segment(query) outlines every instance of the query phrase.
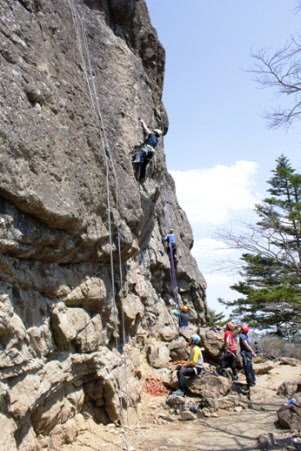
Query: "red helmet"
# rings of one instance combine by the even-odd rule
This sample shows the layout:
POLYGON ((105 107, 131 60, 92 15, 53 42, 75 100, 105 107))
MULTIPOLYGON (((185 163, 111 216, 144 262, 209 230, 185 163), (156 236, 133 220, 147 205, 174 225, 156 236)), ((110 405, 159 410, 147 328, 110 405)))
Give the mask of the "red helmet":
POLYGON ((246 335, 249 331, 249 327, 245 324, 241 324, 241 329, 246 335))
POLYGON ((229 322, 226 324, 228 330, 234 331, 233 330, 235 329, 235 325, 233 323, 229 322))
POLYGON ((186 312, 188 311, 188 307, 186 306, 182 306, 181 309, 181 311, 186 312))

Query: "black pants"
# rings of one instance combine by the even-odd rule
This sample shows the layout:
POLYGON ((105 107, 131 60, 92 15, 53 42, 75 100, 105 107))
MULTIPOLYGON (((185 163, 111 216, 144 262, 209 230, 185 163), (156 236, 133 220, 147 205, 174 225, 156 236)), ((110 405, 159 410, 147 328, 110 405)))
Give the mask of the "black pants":
POLYGON ((177 251, 177 247, 175 243, 169 243, 167 249, 167 253, 170 258, 171 250, 172 250, 173 259, 175 259, 177 251))
POLYGON ((232 371, 234 377, 237 376, 237 371, 235 359, 235 354, 229 351, 228 351, 220 357, 220 367, 222 372, 226 367, 230 367, 232 371))
POLYGON ((179 385, 179 389, 183 391, 185 394, 186 388, 186 381, 185 376, 189 376, 190 377, 198 375, 200 373, 202 369, 200 368, 192 367, 188 367, 186 368, 182 367, 178 370, 177 374, 179 385))
POLYGON ((241 354, 243 358, 243 363, 246 379, 247 383, 250 384, 255 384, 255 376, 252 364, 252 356, 251 352, 247 351, 243 351, 241 354))
POLYGON ((140 167, 139 168, 138 172, 139 174, 137 178, 141 180, 145 179, 146 175, 146 169, 149 162, 153 157, 154 155, 154 150, 149 146, 150 147, 147 146, 143 148, 138 152, 137 152, 134 159, 134 163, 138 163, 140 167))

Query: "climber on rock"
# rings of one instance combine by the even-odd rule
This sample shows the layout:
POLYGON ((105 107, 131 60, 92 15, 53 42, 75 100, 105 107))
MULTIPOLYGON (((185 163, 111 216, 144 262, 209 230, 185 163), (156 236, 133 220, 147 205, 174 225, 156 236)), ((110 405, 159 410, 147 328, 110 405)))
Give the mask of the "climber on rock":
POLYGON ((137 181, 143 182, 146 176, 146 169, 149 162, 153 157, 155 153, 155 147, 157 146, 159 137, 163 136, 162 135, 162 131, 158 129, 154 129, 152 132, 146 125, 143 119, 139 119, 147 136, 142 147, 135 155, 133 162, 134 166, 136 166, 136 177, 137 181))
POLYGON ((174 315, 178 317, 178 321, 179 329, 182 330, 187 330, 188 328, 188 307, 186 306, 182 306, 181 308, 181 312, 179 313, 178 311, 174 312, 174 315))
POLYGON ((176 258, 177 248, 174 233, 174 231, 171 227, 169 232, 162 240, 163 243, 167 243, 167 253, 169 257, 170 260, 173 259, 173 263, 176 264, 176 258))
POLYGON ((255 374, 253 369, 252 360, 252 356, 256 358, 256 354, 252 348, 250 344, 250 340, 248 336, 249 328, 246 324, 241 324, 240 328, 241 328, 239 337, 240 351, 241 355, 243 359, 243 363, 246 379, 247 384, 250 386, 254 386, 256 383, 255 374))
POLYGON ((233 332, 235 329, 235 325, 229 321, 224 328, 224 345, 225 353, 221 356, 220 361, 220 365, 221 375, 227 377, 227 373, 226 373, 224 368, 229 367, 232 369, 233 379, 236 380, 238 379, 237 373, 236 362, 236 357, 237 349, 235 341, 233 336, 233 332))
POLYGON ((193 334, 189 339, 187 346, 192 346, 190 357, 190 360, 179 368, 178 369, 177 375, 179 383, 179 389, 172 393, 179 396, 184 396, 186 391, 186 381, 185 376, 191 377, 196 376, 202 373, 203 369, 203 358, 200 346, 201 339, 199 335, 193 334))

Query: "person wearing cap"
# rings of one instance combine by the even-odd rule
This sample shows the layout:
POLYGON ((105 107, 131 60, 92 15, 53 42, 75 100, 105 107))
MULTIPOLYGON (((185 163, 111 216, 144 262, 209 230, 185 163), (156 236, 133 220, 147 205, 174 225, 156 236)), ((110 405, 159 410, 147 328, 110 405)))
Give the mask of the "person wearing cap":
POLYGON ((238 379, 236 364, 236 359, 237 349, 235 341, 233 336, 233 332, 235 329, 235 325, 229 321, 224 327, 224 345, 225 353, 221 356, 220 361, 220 373, 222 376, 226 376, 225 368, 230 367, 232 371, 234 381, 238 379))
POLYGON ((152 131, 147 127, 143 119, 139 119, 147 136, 144 142, 143 146, 135 155, 134 160, 132 164, 139 165, 140 170, 137 174, 137 180, 141 182, 145 179, 146 173, 146 169, 149 162, 153 157, 155 153, 155 147, 157 146, 159 137, 163 136, 162 135, 162 131, 158 129, 155 129, 152 131))
POLYGON ((181 312, 176 311, 175 313, 174 311, 174 315, 178 317, 178 321, 179 329, 182 330, 187 330, 188 328, 188 307, 186 306, 182 306, 181 308, 181 312))
POLYGON ((190 359, 187 363, 183 365, 178 369, 177 376, 179 384, 179 389, 173 393, 179 396, 184 396, 186 391, 186 376, 190 377, 199 375, 203 369, 203 358, 200 346, 201 339, 199 335, 193 334, 189 339, 187 346, 192 346, 191 350, 190 359))
POLYGON ((249 329, 246 324, 241 324, 240 329, 239 341, 240 345, 240 352, 243 359, 243 364, 247 383, 249 386, 253 386, 256 384, 254 372, 252 362, 252 356, 256 357, 256 355, 250 344, 250 340, 248 336, 249 329))
POLYGON ((169 257, 170 259, 172 254, 174 264, 176 260, 176 258, 177 248, 174 233, 174 229, 172 228, 170 228, 169 232, 166 236, 162 238, 162 243, 167 243, 167 253, 169 257))

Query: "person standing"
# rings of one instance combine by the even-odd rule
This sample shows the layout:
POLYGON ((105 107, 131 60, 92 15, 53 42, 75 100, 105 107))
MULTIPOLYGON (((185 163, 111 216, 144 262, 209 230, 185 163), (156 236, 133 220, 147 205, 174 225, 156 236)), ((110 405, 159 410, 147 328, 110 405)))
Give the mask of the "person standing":
POLYGON ((143 182, 146 176, 146 169, 149 162, 153 157, 155 153, 155 147, 157 146, 159 137, 163 136, 162 135, 162 131, 158 129, 155 129, 152 131, 147 127, 143 119, 139 119, 147 136, 142 147, 135 155, 134 159, 133 164, 138 166, 136 173, 136 177, 138 181, 143 182))
POLYGON ((241 324, 240 329, 239 341, 240 345, 240 352, 243 359, 243 363, 247 384, 250 386, 254 386, 256 383, 255 376, 252 363, 252 356, 256 357, 256 355, 250 344, 250 340, 248 336, 249 328, 246 324, 241 324))
POLYGON ((179 368, 177 374, 179 385, 179 389, 173 393, 180 396, 184 396, 186 391, 186 376, 190 377, 199 375, 202 371, 203 367, 203 358, 200 346, 201 339, 199 335, 193 334, 189 339, 187 346, 191 346, 190 360, 179 368))
POLYGON ((238 379, 236 364, 235 358, 236 360, 237 349, 235 341, 233 336, 233 332, 235 329, 235 325, 229 321, 225 326, 224 331, 224 345, 225 353, 221 356, 220 361, 221 376, 226 376, 225 369, 226 367, 230 367, 232 371, 234 380, 238 379))

